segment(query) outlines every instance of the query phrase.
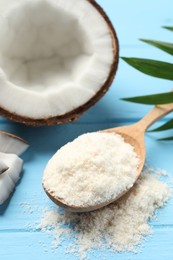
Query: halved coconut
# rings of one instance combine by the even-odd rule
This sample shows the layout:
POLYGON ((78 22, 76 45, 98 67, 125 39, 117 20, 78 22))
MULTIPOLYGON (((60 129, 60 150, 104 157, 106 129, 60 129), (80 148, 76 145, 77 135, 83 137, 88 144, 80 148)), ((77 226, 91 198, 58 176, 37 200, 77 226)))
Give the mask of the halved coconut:
POLYGON ((115 31, 109 19, 101 7, 93 0, 1 0, 0 11, 0 114, 12 120, 34 126, 49 125, 58 124, 74 120, 82 113, 100 99, 108 89, 113 79, 117 69, 118 59, 118 43, 115 31))

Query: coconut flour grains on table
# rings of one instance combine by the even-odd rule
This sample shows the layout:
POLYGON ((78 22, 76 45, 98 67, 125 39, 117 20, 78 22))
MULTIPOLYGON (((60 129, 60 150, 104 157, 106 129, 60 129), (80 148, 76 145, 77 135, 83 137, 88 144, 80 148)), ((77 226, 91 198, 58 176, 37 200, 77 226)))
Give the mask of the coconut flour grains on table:
POLYGON ((87 205, 91 206, 102 202, 109 201, 122 192, 130 188, 136 180, 136 174, 139 160, 132 146, 124 142, 123 138, 119 135, 115 134, 97 132, 95 133, 89 133, 80 136, 72 142, 65 145, 55 154, 49 162, 45 170, 43 177, 43 184, 45 189, 53 194, 54 197, 63 199, 68 204, 78 206, 87 205))

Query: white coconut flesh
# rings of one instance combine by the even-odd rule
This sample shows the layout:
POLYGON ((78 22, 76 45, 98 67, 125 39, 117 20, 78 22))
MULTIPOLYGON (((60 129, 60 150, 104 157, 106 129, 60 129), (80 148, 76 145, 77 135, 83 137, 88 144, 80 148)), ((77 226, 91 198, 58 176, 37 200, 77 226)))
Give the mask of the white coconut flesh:
POLYGON ((14 189, 16 184, 20 177, 20 174, 22 170, 23 166, 23 160, 18 157, 17 155, 21 155, 29 146, 24 140, 16 136, 3 131, 0 131, 0 205, 4 203, 9 197, 11 193, 14 189))
POLYGON ((20 177, 20 174, 22 170, 23 166, 23 160, 18 157, 18 156, 14 154, 10 154, 0 153, 0 166, 4 167, 5 165, 9 167, 4 172, 0 174, 0 205, 4 203, 9 197, 11 193, 14 189, 16 184, 20 177), (1 163, 2 161, 2 165, 1 163))
POLYGON ((16 136, 3 131, 0 131, 0 152, 6 153, 17 154, 15 155, 20 155, 26 151, 29 146, 29 144, 22 139, 16 136))
POLYGON ((0 175, 5 172, 8 168, 8 167, 1 159, 0 161, 0 175))
POLYGON ((106 81, 110 72, 111 66, 115 58, 115 50, 113 46, 113 41, 109 26, 105 20, 95 7, 86 0, 1 0, 0 12, 0 105, 3 109, 25 117, 36 118, 43 118, 63 115, 79 107, 89 101, 100 89, 106 81))

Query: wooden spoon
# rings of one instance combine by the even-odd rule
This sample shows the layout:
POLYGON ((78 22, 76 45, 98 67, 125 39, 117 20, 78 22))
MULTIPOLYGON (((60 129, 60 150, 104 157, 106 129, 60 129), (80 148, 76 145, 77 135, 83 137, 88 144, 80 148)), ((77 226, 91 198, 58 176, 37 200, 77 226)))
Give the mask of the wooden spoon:
MULTIPOLYGON (((146 154, 145 144, 144 140, 144 136, 145 132, 148 128, 151 125, 156 121, 167 114, 173 111, 173 103, 169 104, 156 106, 152 111, 141 120, 133 125, 114 128, 109 129, 101 131, 102 132, 112 133, 116 133, 122 136, 126 142, 133 146, 136 153, 140 160, 140 162, 136 175, 136 181, 140 175, 144 165, 146 154)), ((44 187, 44 183, 43 182, 43 186, 47 194, 53 202, 62 207, 74 212, 87 212, 91 211, 96 210, 114 202, 126 193, 129 190, 125 190, 120 194, 113 199, 112 200, 103 202, 103 203, 92 206, 83 206, 79 207, 74 205, 68 205, 63 199, 55 197, 53 193, 49 191, 44 187)))

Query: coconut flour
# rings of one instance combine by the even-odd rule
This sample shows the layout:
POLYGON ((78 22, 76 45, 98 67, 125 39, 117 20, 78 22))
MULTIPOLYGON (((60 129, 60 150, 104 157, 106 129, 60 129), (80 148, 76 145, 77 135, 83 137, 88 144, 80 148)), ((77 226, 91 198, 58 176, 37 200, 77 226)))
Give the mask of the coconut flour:
POLYGON ((124 139, 119 135, 112 133, 95 132, 97 133, 90 133, 82 135, 72 142, 65 145, 57 152, 49 162, 45 170, 43 177, 43 183, 46 190, 50 191, 53 196, 63 199, 67 204, 78 206, 99 204, 103 202, 111 200, 124 191, 130 189, 136 180, 136 174, 139 161, 133 147, 124 141, 124 139))
POLYGON ((39 224, 39 228, 44 232, 53 233, 54 239, 52 246, 53 249, 57 247, 62 243, 64 236, 69 241, 74 241, 66 250, 67 252, 76 253, 83 259, 86 257, 88 250, 95 248, 103 249, 108 248, 119 252, 124 251, 134 251, 136 247, 141 241, 143 237, 151 233, 151 229, 148 222, 153 215, 156 209, 163 206, 171 194, 168 186, 159 179, 160 171, 155 171, 150 168, 146 168, 131 191, 124 196, 117 202, 102 209, 89 213, 71 213, 58 208, 55 210, 46 210, 39 224))

